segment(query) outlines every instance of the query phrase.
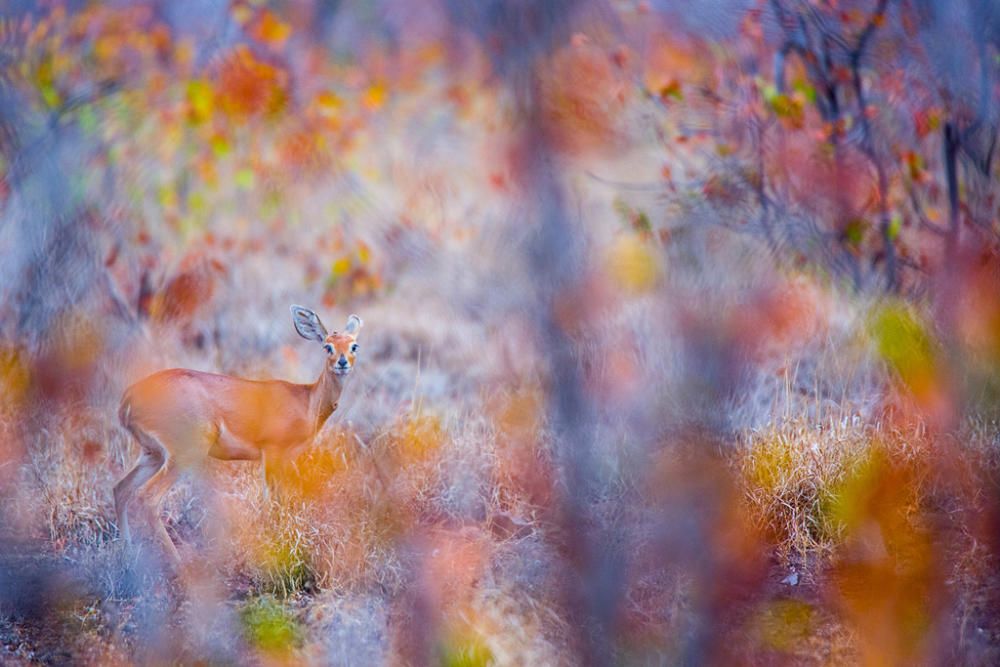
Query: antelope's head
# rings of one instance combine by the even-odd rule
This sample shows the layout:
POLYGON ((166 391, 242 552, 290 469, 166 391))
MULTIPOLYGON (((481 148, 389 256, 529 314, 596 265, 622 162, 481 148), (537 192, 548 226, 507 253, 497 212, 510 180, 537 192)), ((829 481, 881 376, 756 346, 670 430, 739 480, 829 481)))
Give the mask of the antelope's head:
POLYGON ((296 330, 303 338, 321 343, 327 354, 327 371, 339 379, 345 378, 354 368, 359 349, 357 337, 364 322, 356 315, 350 315, 343 331, 328 332, 315 311, 292 304, 291 311, 296 330))

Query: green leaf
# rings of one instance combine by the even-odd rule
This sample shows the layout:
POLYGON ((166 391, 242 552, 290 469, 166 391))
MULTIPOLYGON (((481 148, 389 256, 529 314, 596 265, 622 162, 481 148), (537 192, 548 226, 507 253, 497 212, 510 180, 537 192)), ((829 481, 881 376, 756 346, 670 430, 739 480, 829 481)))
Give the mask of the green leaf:
POLYGON ((97 127, 98 121, 92 106, 86 105, 81 107, 78 113, 78 120, 81 130, 87 135, 93 135, 97 127))
POLYGON ((844 239, 851 245, 855 247, 861 246, 868 223, 863 219, 859 218, 855 218, 850 220, 844 228, 842 234, 844 239))
POLYGON ((785 94, 774 94, 768 101, 774 113, 780 117, 794 119, 801 119, 803 111, 802 106, 797 100, 790 96, 785 94))
POLYGON ((816 89, 805 81, 801 80, 797 80, 793 85, 794 90, 801 93, 810 104, 815 104, 817 97, 816 89))
POLYGON ((779 94, 774 83, 766 81, 760 77, 756 77, 755 83, 761 95, 766 102, 770 104, 774 98, 779 94))
POLYGON ((53 85, 46 84, 46 85, 41 86, 41 91, 42 97, 46 105, 50 108, 55 108, 60 106, 62 98, 59 93, 53 85))
POLYGON ((241 610, 241 619, 245 634, 250 642, 261 650, 272 653, 281 653, 286 652, 302 642, 302 630, 286 608, 269 598, 260 598, 241 610))
POLYGON ((902 223, 902 217, 899 213, 895 213, 892 217, 888 226, 887 232, 887 236, 890 241, 895 241, 901 231, 902 223))
POLYGON ((635 231, 648 234, 652 232, 652 226, 648 216, 643 210, 638 210, 632 219, 632 224, 635 231))
POLYGON ((918 396, 926 396, 933 388, 937 375, 937 346, 934 338, 925 325, 915 314, 911 308, 901 304, 885 306, 878 311, 873 320, 870 329, 875 340, 879 354, 898 375, 908 389, 918 396))
POLYGON ((245 190, 249 190, 253 188, 255 183, 255 179, 254 172, 249 168, 242 168, 235 173, 235 182, 238 187, 245 190))
POLYGON ((188 206, 193 213, 199 214, 205 211, 207 202, 204 195, 200 192, 193 192, 188 199, 188 206))
POLYGON ((211 147, 216 158, 223 158, 231 152, 232 148, 230 143, 225 137, 218 135, 211 139, 211 147))

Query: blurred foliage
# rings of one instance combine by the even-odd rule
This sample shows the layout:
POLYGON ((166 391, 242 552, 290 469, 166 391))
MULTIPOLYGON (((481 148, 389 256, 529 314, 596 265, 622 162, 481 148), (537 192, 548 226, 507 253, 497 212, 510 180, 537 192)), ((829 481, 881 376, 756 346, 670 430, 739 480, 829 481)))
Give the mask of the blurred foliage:
POLYGON ((770 648, 782 651, 788 651, 794 648, 814 632, 814 610, 809 604, 795 600, 778 600, 763 607, 759 612, 754 624, 761 641, 770 648))
POLYGON ((93 601, 79 612, 104 654, 28 656, 40 662, 334 662, 338 642, 350 661, 395 664, 726 664, 794 662, 800 657, 873 664, 999 663, 997 423, 1000 400, 1000 197, 996 196, 1000 17, 988 1, 786 0, 705 3, 481 0, 114 2, 14 0, 0 9, 0 405, 0 652, 67 640, 46 625, 63 614, 56 580, 18 575, 24 560, 61 559, 79 569, 93 601), (125 385, 167 364, 263 378, 316 377, 313 360, 271 310, 309 298, 331 311, 373 312, 359 377, 326 430, 294 457, 268 462, 269 500, 248 465, 226 463, 166 495, 167 524, 190 560, 175 580, 115 542, 111 487, 138 449, 112 416, 125 385), (204 479, 222 490, 201 496, 204 479))
POLYGON ((241 609, 240 617, 244 632, 248 640, 257 648, 268 654, 286 654, 301 644, 303 637, 300 625, 288 608, 271 598, 264 596, 252 600, 241 609))
POLYGON ((905 305, 886 306, 876 314, 872 324, 872 331, 878 345, 878 351, 909 390, 919 395, 925 395, 932 390, 935 380, 935 348, 932 337, 925 327, 905 305))
POLYGON ((23 359, 23 354, 15 348, 0 349, 0 384, 4 393, 6 406, 14 406, 24 399, 30 385, 31 380, 27 365, 23 359))
POLYGON ((464 636, 454 638, 441 646, 439 650, 440 658, 438 664, 442 667, 485 667, 496 663, 489 648, 476 636, 464 636))

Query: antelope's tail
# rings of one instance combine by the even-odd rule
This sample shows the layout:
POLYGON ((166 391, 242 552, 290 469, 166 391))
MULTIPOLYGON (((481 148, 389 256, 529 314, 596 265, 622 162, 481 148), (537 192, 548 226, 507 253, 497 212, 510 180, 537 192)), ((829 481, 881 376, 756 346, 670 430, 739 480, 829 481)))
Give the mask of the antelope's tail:
POLYGON ((122 400, 119 408, 118 415, 119 421, 122 427, 128 430, 130 425, 132 408, 131 397, 127 391, 122 400))

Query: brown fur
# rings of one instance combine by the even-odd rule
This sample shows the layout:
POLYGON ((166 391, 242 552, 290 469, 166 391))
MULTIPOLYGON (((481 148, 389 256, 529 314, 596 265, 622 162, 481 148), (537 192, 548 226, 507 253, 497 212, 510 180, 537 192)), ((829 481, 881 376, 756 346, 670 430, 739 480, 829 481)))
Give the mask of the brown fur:
POLYGON ((328 353, 325 366, 317 381, 311 384, 296 384, 280 380, 258 381, 185 369, 164 370, 149 376, 128 388, 124 394, 119 411, 119 419, 140 445, 141 453, 135 465, 115 486, 114 497, 121 535, 131 541, 127 505, 136 496, 154 511, 154 528, 168 555, 175 563, 179 557, 158 515, 159 505, 180 470, 198 467, 208 456, 225 460, 260 460, 263 467, 267 458, 290 457, 309 444, 338 405, 346 375, 337 375, 341 359, 347 359, 347 369, 353 369, 356 355, 353 349, 357 331, 353 333, 335 333, 321 337, 325 328, 311 339, 321 340, 328 353))

